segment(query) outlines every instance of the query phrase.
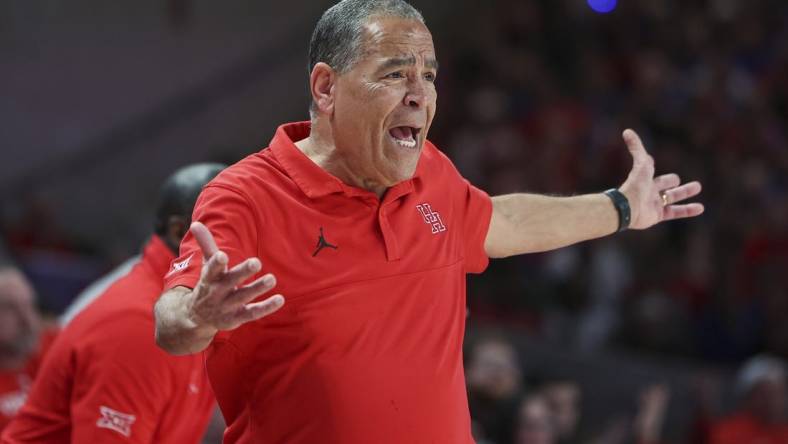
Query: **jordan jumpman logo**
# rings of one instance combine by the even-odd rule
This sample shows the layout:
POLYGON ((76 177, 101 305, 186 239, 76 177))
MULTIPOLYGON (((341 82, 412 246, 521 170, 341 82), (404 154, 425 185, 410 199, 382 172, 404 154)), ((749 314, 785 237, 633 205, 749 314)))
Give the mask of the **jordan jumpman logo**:
POLYGON ((312 256, 315 257, 323 248, 327 248, 338 249, 338 246, 329 243, 325 240, 322 227, 320 227, 320 232, 317 244, 316 249, 312 256))

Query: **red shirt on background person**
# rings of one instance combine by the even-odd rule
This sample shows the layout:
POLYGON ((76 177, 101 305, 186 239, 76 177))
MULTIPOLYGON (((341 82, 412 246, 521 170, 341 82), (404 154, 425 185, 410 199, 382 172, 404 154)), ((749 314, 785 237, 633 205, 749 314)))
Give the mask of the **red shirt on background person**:
POLYGON ((779 358, 766 355, 759 355, 746 362, 739 373, 737 386, 741 399, 741 404, 733 414, 714 423, 711 427, 709 443, 714 444, 788 444, 788 385, 786 379, 786 363, 779 358))
POLYGON ((201 354, 173 358, 155 345, 152 307, 162 288, 163 279, 175 255, 174 250, 189 224, 189 213, 202 186, 219 172, 223 166, 214 164, 188 166, 174 173, 163 187, 156 231, 145 246, 140 260, 67 324, 52 346, 34 382, 26 403, 2 435, 2 443, 153 443, 199 443, 215 406, 201 354))

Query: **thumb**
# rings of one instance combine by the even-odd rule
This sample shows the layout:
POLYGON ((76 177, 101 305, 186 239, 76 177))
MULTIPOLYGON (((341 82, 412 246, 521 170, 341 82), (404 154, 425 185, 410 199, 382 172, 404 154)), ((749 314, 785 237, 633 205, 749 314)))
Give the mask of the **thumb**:
POLYGON ((195 221, 191 224, 190 229, 191 234, 193 235, 203 253, 204 259, 210 259, 218 252, 218 248, 212 234, 206 226, 200 222, 195 221))
POLYGON ((638 134, 633 129, 627 129, 623 132, 622 136, 629 151, 633 159, 633 164, 635 166, 649 163, 654 161, 647 152, 638 134))

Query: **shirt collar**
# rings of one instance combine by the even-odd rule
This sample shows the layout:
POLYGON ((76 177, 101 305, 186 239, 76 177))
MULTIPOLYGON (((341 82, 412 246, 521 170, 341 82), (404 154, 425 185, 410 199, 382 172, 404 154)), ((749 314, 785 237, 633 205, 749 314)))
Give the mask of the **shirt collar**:
MULTIPOLYGON (((310 198, 317 198, 337 193, 344 193, 350 197, 357 196, 367 196, 373 193, 344 183, 340 180, 323 169, 306 156, 294 143, 309 137, 311 125, 309 121, 282 124, 277 130, 269 146, 277 160, 302 191, 310 198)), ((414 190, 413 181, 420 175, 424 161, 424 152, 420 157, 414 177, 392 186, 386 193, 386 200, 393 199, 409 193, 414 190)))
POLYGON ((171 262, 175 259, 175 255, 162 239, 157 235, 153 235, 145 245, 143 249, 141 262, 144 263, 155 276, 162 277, 168 272, 171 262))

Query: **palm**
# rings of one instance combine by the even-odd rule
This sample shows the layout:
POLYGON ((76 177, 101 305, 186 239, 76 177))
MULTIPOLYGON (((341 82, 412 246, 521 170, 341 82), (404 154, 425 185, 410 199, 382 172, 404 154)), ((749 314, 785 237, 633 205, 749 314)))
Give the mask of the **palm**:
POLYGON ((258 258, 250 258, 233 267, 228 269, 228 256, 218 248, 213 236, 206 226, 199 222, 194 222, 189 228, 204 255, 204 262, 201 277, 193 293, 194 296, 189 308, 189 317, 197 324, 211 327, 217 330, 232 330, 245 323, 259 319, 276 311, 285 303, 282 295, 275 295, 264 300, 256 302, 252 301, 274 288, 276 280, 272 274, 268 274, 246 285, 241 284, 260 271, 261 264, 258 258))
POLYGON ((623 136, 626 144, 633 158, 633 166, 626 181, 620 186, 620 191, 628 198, 631 209, 631 218, 630 229, 645 229, 663 221, 697 216, 703 213, 704 209, 703 205, 699 203, 677 204, 699 194, 701 190, 701 184, 696 181, 682 184, 678 175, 672 173, 654 177, 655 172, 654 159, 646 151, 638 135, 633 130, 625 130, 623 136))

